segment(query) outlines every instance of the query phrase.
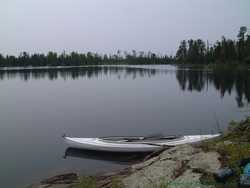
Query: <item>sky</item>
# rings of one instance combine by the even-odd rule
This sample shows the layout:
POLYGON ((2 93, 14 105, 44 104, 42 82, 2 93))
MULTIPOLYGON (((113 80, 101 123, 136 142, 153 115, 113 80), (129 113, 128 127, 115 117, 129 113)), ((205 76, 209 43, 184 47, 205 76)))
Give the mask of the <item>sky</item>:
POLYGON ((46 53, 49 51, 62 52, 64 51, 69 52, 73 51, 82 52, 115 53, 118 49, 122 51, 151 51, 160 54, 166 54, 173 55, 176 51, 180 41, 184 39, 195 39, 200 38, 214 42, 219 39, 223 35, 229 38, 236 38, 240 26, 246 26, 250 28, 250 0, 34 0, 0 0, 0 53, 17 55, 21 52, 26 51, 30 53, 46 53))

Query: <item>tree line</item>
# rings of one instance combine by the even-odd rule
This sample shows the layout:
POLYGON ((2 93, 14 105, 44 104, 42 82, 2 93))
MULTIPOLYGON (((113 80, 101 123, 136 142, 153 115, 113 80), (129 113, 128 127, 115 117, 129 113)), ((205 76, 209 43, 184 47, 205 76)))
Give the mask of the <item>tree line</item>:
POLYGON ((171 62, 173 58, 172 57, 155 55, 157 54, 150 52, 144 53, 146 52, 137 52, 133 50, 132 52, 124 52, 118 51, 117 54, 109 55, 106 54, 102 55, 95 53, 90 52, 86 53, 71 52, 70 54, 66 54, 65 52, 58 54, 54 52, 49 52, 46 54, 31 54, 31 55, 26 52, 22 52, 18 57, 14 56, 8 56, 10 55, 4 56, 0 54, 0 67, 18 67, 22 66, 26 67, 30 66, 34 67, 47 66, 73 66, 96 65, 103 65, 108 64, 106 65, 119 64, 167 64, 171 62))
POLYGON ((53 52, 49 52, 46 54, 30 54, 26 52, 22 52, 19 56, 8 55, 4 56, 0 54, 0 67, 26 67, 30 66, 34 67, 47 66, 71 66, 117 64, 153 64, 188 63, 197 64, 220 63, 229 63, 233 62, 250 64, 250 36, 247 32, 247 27, 242 26, 237 36, 237 40, 227 39, 224 37, 211 46, 207 40, 207 43, 200 39, 195 40, 193 39, 181 41, 180 45, 175 56, 159 55, 155 53, 142 51, 138 52, 134 50, 131 52, 121 52, 119 49, 116 54, 107 55, 109 54, 102 55, 97 53, 87 52, 89 53, 84 53, 72 52, 68 54, 64 52, 60 54, 53 52))
POLYGON ((198 64, 207 63, 245 63, 250 64, 250 33, 247 32, 247 27, 241 27, 237 36, 237 40, 228 39, 223 36, 221 40, 212 45, 210 45, 208 41, 206 42, 200 39, 195 40, 191 39, 187 41, 185 40, 181 41, 175 57, 175 61, 182 63, 200 63, 198 64))

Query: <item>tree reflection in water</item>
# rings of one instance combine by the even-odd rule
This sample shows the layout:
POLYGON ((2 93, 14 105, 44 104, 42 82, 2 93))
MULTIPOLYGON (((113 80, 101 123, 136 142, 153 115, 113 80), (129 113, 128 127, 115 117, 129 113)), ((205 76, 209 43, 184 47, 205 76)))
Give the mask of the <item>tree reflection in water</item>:
POLYGON ((239 107, 244 107, 244 101, 249 104, 250 100, 250 70, 239 70, 229 69, 225 70, 217 69, 212 70, 202 69, 187 69, 179 68, 176 73, 176 77, 180 86, 183 91, 196 91, 200 92, 212 85, 220 94, 222 99, 227 92, 230 96, 233 90, 236 92, 236 100, 239 107))
MULTIPOLYGON (((193 69, 195 68, 185 68, 177 67, 176 74, 176 78, 180 86, 181 90, 186 91, 196 91, 200 92, 205 90, 212 86, 219 92, 222 98, 227 92, 230 96, 233 90, 236 94, 236 100, 239 107, 243 107, 245 104, 250 102, 250 71, 245 69, 246 70, 237 70, 229 68, 225 70, 226 69, 216 69, 210 70, 203 68, 193 69)), ((135 79, 138 77, 147 77, 149 78, 161 74, 168 74, 176 72, 171 70, 164 69, 160 69, 137 67, 115 66, 90 66, 88 67, 70 67, 52 68, 20 69, 16 69, 0 70, 0 80, 11 79, 19 78, 24 81, 28 81, 31 79, 48 79, 52 81, 61 78, 65 80, 70 79, 75 80, 81 78, 85 78, 89 79, 94 78, 105 76, 115 75, 118 79, 125 78, 130 78, 135 79)))

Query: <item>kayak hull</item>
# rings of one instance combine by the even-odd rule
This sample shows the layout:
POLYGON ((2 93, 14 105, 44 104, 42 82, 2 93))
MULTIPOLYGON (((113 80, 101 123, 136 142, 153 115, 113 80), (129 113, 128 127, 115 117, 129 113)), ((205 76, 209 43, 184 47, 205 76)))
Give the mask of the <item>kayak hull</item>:
POLYGON ((97 138, 82 138, 79 142, 78 138, 75 138, 65 137, 66 142, 70 147, 79 149, 90 150, 98 151, 117 152, 150 152, 155 151, 161 149, 161 147, 159 146, 154 146, 142 144, 138 144, 131 146, 131 144, 107 144, 102 142, 97 138))
POLYGON ((168 147, 180 145, 185 144, 195 143, 206 140, 214 138, 220 136, 219 134, 215 134, 213 135, 198 135, 184 136, 179 139, 169 140, 161 140, 157 141, 143 140, 134 142, 118 141, 108 141, 104 139, 100 138, 84 138, 64 137, 65 140, 68 145, 73 148, 88 150, 100 151, 115 152, 153 152, 159 150, 160 150, 164 147, 168 147))

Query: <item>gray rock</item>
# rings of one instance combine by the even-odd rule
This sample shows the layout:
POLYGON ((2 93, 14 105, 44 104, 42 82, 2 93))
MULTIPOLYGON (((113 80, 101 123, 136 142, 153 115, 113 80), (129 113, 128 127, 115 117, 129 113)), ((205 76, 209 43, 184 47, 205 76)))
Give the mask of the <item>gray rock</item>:
POLYGON ((152 158, 146 161, 132 166, 132 173, 122 179, 123 184, 128 188, 142 188, 153 187, 163 185, 167 185, 172 188, 190 188, 196 188, 200 187, 207 188, 212 186, 205 186, 200 183, 201 172, 193 171, 195 169, 199 169, 202 171, 210 173, 216 172, 221 166, 219 160, 219 154, 215 152, 208 152, 206 153, 201 150, 190 145, 184 145, 180 146, 174 147, 163 152, 158 156, 152 158))

